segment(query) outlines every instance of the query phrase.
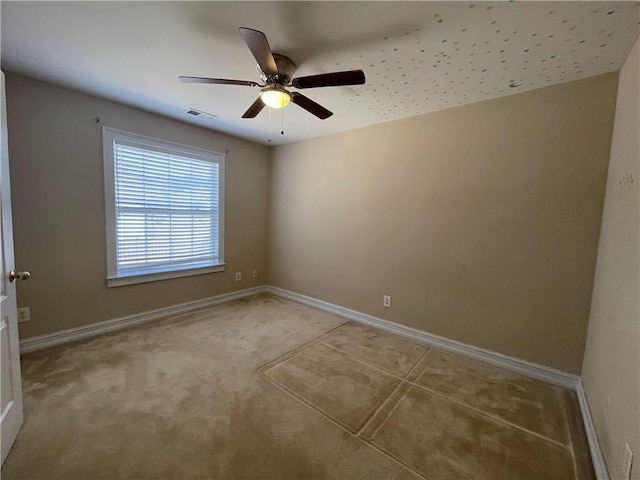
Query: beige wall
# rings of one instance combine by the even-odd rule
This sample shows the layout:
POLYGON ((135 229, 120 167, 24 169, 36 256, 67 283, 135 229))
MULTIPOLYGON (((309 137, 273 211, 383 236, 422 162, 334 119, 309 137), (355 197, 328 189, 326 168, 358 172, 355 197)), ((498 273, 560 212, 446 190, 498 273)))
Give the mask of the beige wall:
POLYGON ((7 73, 7 97, 10 161, 16 265, 18 269, 29 269, 34 277, 18 286, 19 307, 30 306, 32 320, 21 325, 21 338, 29 337, 180 303, 266 283, 268 152, 266 147, 134 109, 112 102, 7 73), (228 267, 224 272, 114 288, 106 288, 106 264, 102 144, 101 129, 102 125, 217 151, 231 150, 226 159, 226 193, 225 258, 228 267), (236 270, 244 273, 242 282, 233 281, 236 270), (260 274, 255 280, 250 273, 256 267, 260 274))
POLYGON ((617 77, 614 73, 275 148, 271 152, 270 197, 269 283, 278 286, 435 334, 574 373, 581 371, 614 113, 617 77), (383 293, 393 296, 392 309, 382 307, 383 293))
POLYGON ((637 42, 621 71, 611 152, 591 311, 582 377, 601 446, 612 478, 623 479, 622 462, 625 441, 629 443, 634 453, 633 480, 640 480, 640 218, 640 48, 637 42), (604 412, 607 396, 611 401, 609 421, 605 420, 604 412))
POLYGON ((615 104, 617 77, 615 73, 271 149, 271 176, 265 147, 10 73, 7 81, 16 260, 19 269, 31 269, 34 278, 19 286, 19 305, 31 307, 32 321, 21 326, 21 338, 29 337, 267 283, 267 256, 270 264, 269 283, 436 334, 575 373, 581 369, 615 104), (104 206, 101 139, 103 125, 219 151, 232 150, 227 156, 226 272, 109 289, 106 285, 104 206), (393 295, 393 307, 385 310, 380 303, 383 294, 393 295), (243 282, 233 281, 234 271, 244 271, 243 282), (252 268, 260 269, 257 280, 249 276, 252 268))

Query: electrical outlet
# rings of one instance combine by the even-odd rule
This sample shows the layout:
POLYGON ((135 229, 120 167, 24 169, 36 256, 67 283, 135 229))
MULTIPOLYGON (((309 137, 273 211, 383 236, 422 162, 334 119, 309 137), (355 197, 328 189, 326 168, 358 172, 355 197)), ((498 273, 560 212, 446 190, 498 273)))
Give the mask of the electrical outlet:
POLYGON ((235 281, 241 281, 242 276, 241 272, 236 272, 235 275, 235 281))
POLYGON ((18 308, 18 323, 26 322, 30 321, 30 308, 28 307, 24 307, 22 308, 18 308))
POLYGON ((391 308, 391 296, 389 295, 384 295, 383 298, 383 306, 387 308, 391 308))
POLYGON ((604 409, 604 414, 605 422, 609 422, 611 407, 611 401, 609 397, 606 397, 604 409))
POLYGON ((632 463, 633 457, 633 453, 628 443, 625 443, 625 453, 624 451, 622 470, 624 480, 630 480, 631 478, 632 463))
POLYGON ((257 269, 253 269, 252 275, 253 277, 257 277, 258 275, 258 271, 257 269))

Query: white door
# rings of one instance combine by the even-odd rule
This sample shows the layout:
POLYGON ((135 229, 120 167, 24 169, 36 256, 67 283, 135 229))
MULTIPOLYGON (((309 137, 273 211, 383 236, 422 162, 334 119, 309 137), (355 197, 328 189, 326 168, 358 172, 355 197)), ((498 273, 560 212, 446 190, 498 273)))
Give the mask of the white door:
POLYGON ((17 327, 17 311, 13 247, 13 238, 10 193, 7 128, 5 93, 5 74, 1 72, 1 129, 0 133, 1 153, 0 183, 1 189, 1 214, 0 233, 2 244, 0 248, 0 340, 0 367, 1 373, 0 384, 1 412, 0 427, 1 437, 0 442, 2 464, 17 436, 23 421, 23 412, 18 334, 17 327))

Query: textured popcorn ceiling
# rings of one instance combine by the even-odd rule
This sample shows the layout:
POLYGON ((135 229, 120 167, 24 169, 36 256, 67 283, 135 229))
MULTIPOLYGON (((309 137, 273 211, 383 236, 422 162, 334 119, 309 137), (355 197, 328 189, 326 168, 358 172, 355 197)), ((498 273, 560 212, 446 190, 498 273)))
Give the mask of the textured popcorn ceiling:
POLYGON ((270 132, 273 144, 287 143, 570 81, 619 69, 638 35, 640 2, 189 2, 2 2, 2 69, 39 78, 211 128, 265 143, 270 132), (290 56, 298 65, 297 76, 353 69, 364 69, 368 81, 364 86, 311 89, 302 92, 335 113, 324 122, 293 105, 279 111, 264 110, 256 119, 241 119, 242 114, 258 95, 259 88, 179 83, 177 75, 209 76, 259 81, 255 62, 237 30, 240 25, 258 29, 266 34, 273 51, 290 56), (208 121, 183 113, 189 106, 218 116, 208 121), (279 134, 283 122, 285 134, 279 134))

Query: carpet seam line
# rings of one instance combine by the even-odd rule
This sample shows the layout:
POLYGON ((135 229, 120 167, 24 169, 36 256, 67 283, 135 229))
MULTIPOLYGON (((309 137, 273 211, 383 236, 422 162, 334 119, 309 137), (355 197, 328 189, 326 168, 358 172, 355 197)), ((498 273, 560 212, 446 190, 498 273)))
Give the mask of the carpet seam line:
MULTIPOLYGON (((459 405, 495 422, 507 427, 518 430, 523 433, 528 434, 561 448, 566 449, 566 445, 550 438, 546 437, 539 433, 535 432, 506 420, 483 411, 479 409, 436 390, 416 383, 368 362, 364 360, 342 351, 332 346, 323 344, 324 345, 349 357, 363 364, 381 371, 394 377, 411 385, 422 389, 428 392, 436 395, 448 401, 459 405)), ((434 348, 425 347, 431 350, 434 348)))
MULTIPOLYGON (((411 389, 409 387, 402 395, 391 409, 386 417, 374 431, 371 435, 371 441, 375 437, 395 412, 398 408, 401 402, 405 399, 411 389)), ((405 383, 404 380, 401 385, 405 383)))
MULTIPOLYGON (((478 409, 459 400, 457 400, 441 392, 406 379, 414 369, 412 368, 405 378, 353 355, 343 351, 333 346, 322 343, 322 345, 332 349, 358 362, 373 368, 401 380, 400 385, 404 381, 414 386, 436 395, 448 401, 459 405, 495 422, 505 426, 533 436, 549 443, 559 448, 566 449, 566 445, 562 443, 547 437, 523 427, 491 414, 478 409)), ((308 346, 282 362, 287 361, 295 357, 307 349, 323 341, 320 338, 316 343, 308 346)), ((426 353, 414 366, 414 367, 424 360, 426 353)), ((344 325, 343 324, 326 333, 331 333, 344 325)), ((435 348, 425 346, 427 353, 435 348)), ((324 334, 319 336, 323 338, 324 334)))
MULTIPOLYGON (((364 441, 370 444, 374 448, 385 454, 390 457, 396 459, 400 463, 416 473, 418 473, 412 468, 405 464, 397 458, 392 453, 387 451, 381 446, 376 445, 369 441, 365 440, 364 441)), ((469 472, 466 468, 459 464, 458 462, 453 463, 461 469, 464 472, 469 474, 470 473, 474 475, 473 472, 469 472)), ((419 473, 419 475, 428 480, 431 478, 422 473, 419 473)), ((483 477, 478 480, 491 480, 483 477)))
POLYGON ((561 449, 566 449, 566 445, 520 426, 498 417, 495 417, 491 414, 478 409, 431 388, 408 381, 411 385, 421 389, 429 393, 437 396, 445 400, 463 407, 472 411, 477 414, 490 419, 502 425, 521 432, 535 437, 561 449))
MULTIPOLYGON (((483 411, 462 401, 455 399, 442 392, 436 390, 431 387, 427 387, 407 379, 411 372, 404 378, 403 378, 391 372, 386 372, 416 387, 420 388, 436 395, 446 400, 457 404, 503 425, 520 431, 524 433, 529 434, 554 445, 561 448, 566 449, 566 445, 550 438, 504 419, 483 411)), ((387 371, 366 361, 342 352, 360 362, 382 370, 387 371)), ((423 361, 426 356, 425 353, 418 363, 423 361)), ((427 347, 428 349, 427 353, 435 349, 427 347)), ((340 351, 334 347, 331 348, 340 351)))
POLYGON ((364 443, 370 447, 377 451, 396 462, 410 471, 422 478, 426 480, 431 480, 431 478, 413 468, 380 447, 360 437, 357 437, 364 443))
POLYGON ((331 329, 292 349, 256 368, 255 371, 258 372, 272 368, 285 362, 296 356, 303 351, 321 342, 323 337, 332 333, 347 324, 353 322, 347 321, 331 329), (289 358, 286 356, 292 354, 289 358))
POLYGON ((414 371, 417 371, 419 365, 424 363, 428 353, 432 352, 434 349, 433 347, 429 347, 427 351, 422 357, 418 363, 412 368, 411 372, 407 375, 405 379, 409 382, 413 382, 419 380, 423 374, 417 373, 417 377, 413 380, 410 379, 411 375, 414 371))
POLYGON ((424 352, 420 358, 412 367, 406 375, 405 374, 404 380, 409 381, 411 381, 409 379, 411 375, 418 367, 424 360, 427 356, 433 349, 434 348, 428 347, 427 347, 425 352, 424 352))
POLYGON ((390 375, 394 376, 395 378, 403 380, 405 378, 395 373, 384 368, 369 362, 361 358, 350 353, 344 351, 334 346, 323 343, 321 339, 321 341, 317 343, 322 343, 322 345, 327 347, 340 353, 361 363, 374 368, 390 375))
POLYGON ((403 384, 402 380, 385 399, 375 410, 368 418, 364 424, 359 430, 356 434, 356 436, 361 436, 362 433, 376 416, 380 412, 393 396, 400 388, 403 384))
POLYGON ((285 393, 287 393, 299 401, 311 408, 318 413, 346 432, 354 436, 356 436, 346 426, 340 423, 336 420, 332 418, 325 412, 318 407, 291 390, 287 387, 278 382, 274 379, 270 377, 265 373, 265 375, 270 382, 281 390, 285 393))
POLYGON ((290 395, 297 400, 319 414, 324 418, 328 420, 333 424, 353 437, 361 441, 370 448, 372 448, 408 470, 426 480, 430 480, 429 478, 404 463, 394 456, 384 451, 377 446, 350 431, 347 427, 341 424, 334 419, 328 416, 328 414, 306 400, 264 373, 264 375, 273 385, 284 393, 290 395))
MULTIPOLYGON (((583 460, 584 447, 581 443, 583 439, 584 433, 581 434, 575 429, 576 421, 580 422, 580 412, 575 416, 575 411, 571 410, 572 404, 567 403, 563 395, 570 391, 565 387, 557 386, 559 390, 554 390, 554 399, 560 402, 564 415, 561 421, 567 435, 568 440, 564 441, 557 441, 535 432, 497 416, 492 413, 482 410, 483 407, 474 407, 464 402, 472 400, 477 397, 473 394, 464 396, 465 400, 458 400, 449 396, 464 391, 464 382, 458 382, 463 388, 457 388, 449 393, 442 392, 436 389, 436 387, 423 385, 416 383, 424 377, 426 377, 424 381, 428 385, 430 377, 426 367, 431 364, 430 360, 439 352, 449 353, 456 356, 461 354, 448 352, 445 350, 440 350, 439 347, 434 347, 411 340, 406 340, 425 350, 421 354, 418 359, 404 376, 395 373, 358 356, 342 350, 340 348, 349 348, 349 345, 344 345, 337 347, 326 343, 329 339, 340 338, 343 333, 351 331, 350 325, 359 325, 358 321, 347 320, 342 323, 316 336, 292 349, 261 365, 256 368, 251 365, 247 365, 246 371, 249 376, 251 382, 259 381, 261 377, 266 379, 269 383, 259 386, 262 392, 270 395, 268 384, 272 385, 276 389, 285 394, 285 399, 279 399, 275 405, 282 404, 289 408, 295 407, 297 403, 304 405, 308 407, 330 422, 326 427, 326 432, 330 433, 332 437, 340 438, 337 431, 332 431, 331 423, 351 436, 356 438, 369 447, 381 454, 383 457, 375 458, 372 454, 372 459, 377 461, 373 464, 375 465, 379 460, 381 464, 384 457, 388 458, 390 461, 388 465, 391 470, 395 463, 402 469, 407 470, 403 473, 411 472, 419 478, 429 480, 432 478, 414 468, 423 468, 429 471, 429 475, 436 475, 438 471, 433 469, 432 463, 423 464, 419 462, 414 461, 411 465, 415 464, 419 467, 410 466, 412 456, 407 456, 408 460, 403 459, 400 455, 404 455, 405 450, 392 443, 388 443, 389 446, 380 446, 374 443, 375 438, 379 435, 381 436, 381 444, 384 445, 389 437, 386 435, 389 430, 392 435, 396 426, 390 420, 393 415, 398 411, 400 404, 406 405, 406 399, 414 387, 420 389, 416 393, 421 391, 433 396, 453 405, 458 405, 460 409, 469 410, 466 414, 473 413, 492 422, 503 428, 512 430, 516 432, 520 431, 522 435, 537 438, 553 449, 552 451, 559 449, 565 452, 568 450, 571 457, 574 474, 568 478, 579 479, 584 462, 578 460, 583 460), (304 393, 298 393, 290 387, 280 383, 276 379, 280 375, 275 375, 290 366, 281 369, 282 366, 292 360, 296 359, 309 349, 320 352, 321 348, 316 349, 315 346, 327 347, 343 355, 343 360, 349 358, 358 363, 369 367, 399 382, 395 387, 391 388, 387 387, 382 391, 390 390, 390 393, 384 396, 379 406, 370 415, 365 416, 364 425, 355 433, 347 427, 318 407, 304 396, 305 390, 298 387, 294 382, 295 389, 304 393), (370 436, 366 433, 367 429, 371 429, 371 427, 375 427, 375 429, 370 436), (387 448, 396 448, 396 453, 390 453, 385 450, 387 448), (391 423, 388 431, 386 428, 386 423, 391 423), (383 415, 387 408, 389 409, 389 414, 383 415), (576 446, 582 446, 578 450, 574 450, 576 446), (376 428, 377 421, 382 421, 376 428), (287 396, 293 400, 286 401, 287 396), (394 396, 399 399, 394 401, 394 396), (436 353, 430 353, 435 349, 436 353), (409 379, 413 377, 413 381, 409 379)), ((166 322, 172 321, 166 325, 179 326, 183 321, 187 326, 191 326, 191 318, 180 318, 193 314, 198 314, 198 312, 209 312, 201 318, 197 318, 198 323, 202 320, 208 320, 208 314, 220 308, 227 308, 240 319, 244 319, 242 308, 245 307, 244 300, 264 294, 258 293, 247 297, 238 299, 218 305, 205 306, 188 312, 179 313, 159 320, 155 325, 161 327, 166 322)), ((298 309, 292 313, 286 313, 284 306, 279 306, 279 314, 277 318, 281 320, 286 320, 285 324, 290 321, 297 322, 292 324, 288 329, 281 329, 289 335, 298 335, 305 332, 307 328, 316 329, 320 330, 327 327, 326 323, 334 323, 323 317, 312 317, 306 319, 310 321, 305 323, 304 315, 306 308, 317 309, 317 308, 306 304, 303 308, 298 309)), ((174 338, 165 344, 159 345, 166 351, 165 345, 180 352, 187 344, 183 337, 174 338)), ((322 427, 322 433, 325 434, 325 427, 320 419, 309 413, 305 413, 303 408, 298 411, 294 411, 293 419, 298 417, 303 418, 307 415, 313 419, 311 424, 316 423, 322 427)), ((276 329, 274 337, 276 347, 280 344, 279 340, 284 337, 276 329)), ((466 471, 459 462, 463 460, 459 456, 455 456, 456 461, 450 463, 466 471)), ((392 354, 398 352, 409 357, 403 348, 394 348, 390 350, 392 354)), ((268 322, 272 320, 267 316, 261 316, 259 321, 265 324, 269 329, 268 322)), ((127 367, 126 384, 135 383, 133 379, 130 383, 129 376, 131 373, 130 367, 132 363, 127 367)), ((350 445, 345 441, 349 439, 343 435, 340 440, 357 451, 357 444, 350 445)), ((275 294, 268 292, 263 293, 289 302, 289 299, 284 299, 275 294)), ((382 358, 386 360, 388 356, 384 350, 381 348, 376 350, 384 356, 382 358)), ((342 395, 335 396, 336 392, 331 390, 329 393, 332 398, 341 399, 342 395)), ((475 474, 483 480, 490 480, 484 477, 490 476, 490 474, 475 474)), ((91 341, 91 337, 86 339, 79 339, 69 344, 80 342, 91 341)), ((117 331, 102 333, 101 336, 109 336, 117 333, 117 331)), ((72 368, 76 373, 81 374, 79 364, 72 368)), ((347 421, 351 421, 351 412, 347 412, 347 416, 342 415, 347 421)), ((593 459, 587 448, 586 454, 590 460, 593 468, 593 459)), ((149 353, 144 349, 142 350, 144 358, 150 358, 149 353)), ((238 332, 243 335, 250 331, 249 329, 242 329, 238 332)), ((199 344, 204 343, 201 338, 191 339, 199 344)), ((290 343, 294 343, 297 336, 289 336, 290 343)), ((397 334, 392 332, 385 332, 392 336, 404 338, 397 334)), ((133 360, 140 354, 140 350, 136 355, 129 360, 134 363, 133 360)), ((147 339, 144 346, 154 344, 147 339)), ((541 423, 543 427, 549 425, 549 422, 545 421, 541 423)), ((198 354, 192 353, 193 358, 201 358, 198 354)), ((499 369, 509 371, 503 367, 497 366, 499 369)), ((433 414, 428 411, 427 419, 433 414)), ((357 407, 356 411, 362 411, 361 407, 357 407)), ((518 415, 516 418, 520 421, 522 416, 518 415)), ((332 316, 340 317, 334 313, 328 316, 332 316)), ((413 429, 415 424, 411 424, 409 428, 413 429)), ((361 339, 357 339, 359 344, 362 345, 361 339)), ((279 395, 274 389, 272 394, 279 395)), ((343 398, 349 401, 349 395, 343 398)), ((362 449, 361 452, 365 453, 367 449, 362 449)), ((294 300, 291 300, 292 303, 299 303, 294 300)), ((142 324, 136 328, 143 328, 142 324)), ((270 334, 274 330, 267 330, 270 334)), ((334 320, 342 320, 339 317, 334 320)), ((413 350, 409 348, 409 354, 413 350)), ((332 407, 331 402, 327 406, 332 407)), ((263 353, 268 350, 262 349, 263 353)), ((482 359, 477 361, 482 363, 482 359)), ((288 380, 285 375, 284 380, 288 380)), ((437 381, 433 383, 437 386, 437 381)), ((129 401, 125 397, 124 401, 129 401)), ((580 409, 579 402, 577 408, 580 409)), ((48 348, 57 348, 54 346, 48 348)), ((523 375, 516 372, 517 375, 523 375)), ((366 454, 365 458, 370 456, 366 454)), ((212 479, 215 477, 206 477, 212 479)), ((491 407, 490 403, 487 407, 491 407)), ((359 349, 358 354, 361 354, 359 349)), ((125 394, 127 390, 125 387, 125 394)))
MULTIPOLYGON (((405 381, 422 361, 431 349, 427 347, 421 356, 409 370, 402 380, 385 400, 381 404, 371 416, 357 434, 359 436, 361 435, 376 416, 388 403, 396 392, 401 388, 405 381)), ((395 405, 382 421, 379 427, 372 433, 371 438, 375 436, 381 427, 385 424, 387 420, 393 412, 395 408, 395 405)), ((405 398, 407 391, 398 400, 396 404, 403 400, 405 398)))

